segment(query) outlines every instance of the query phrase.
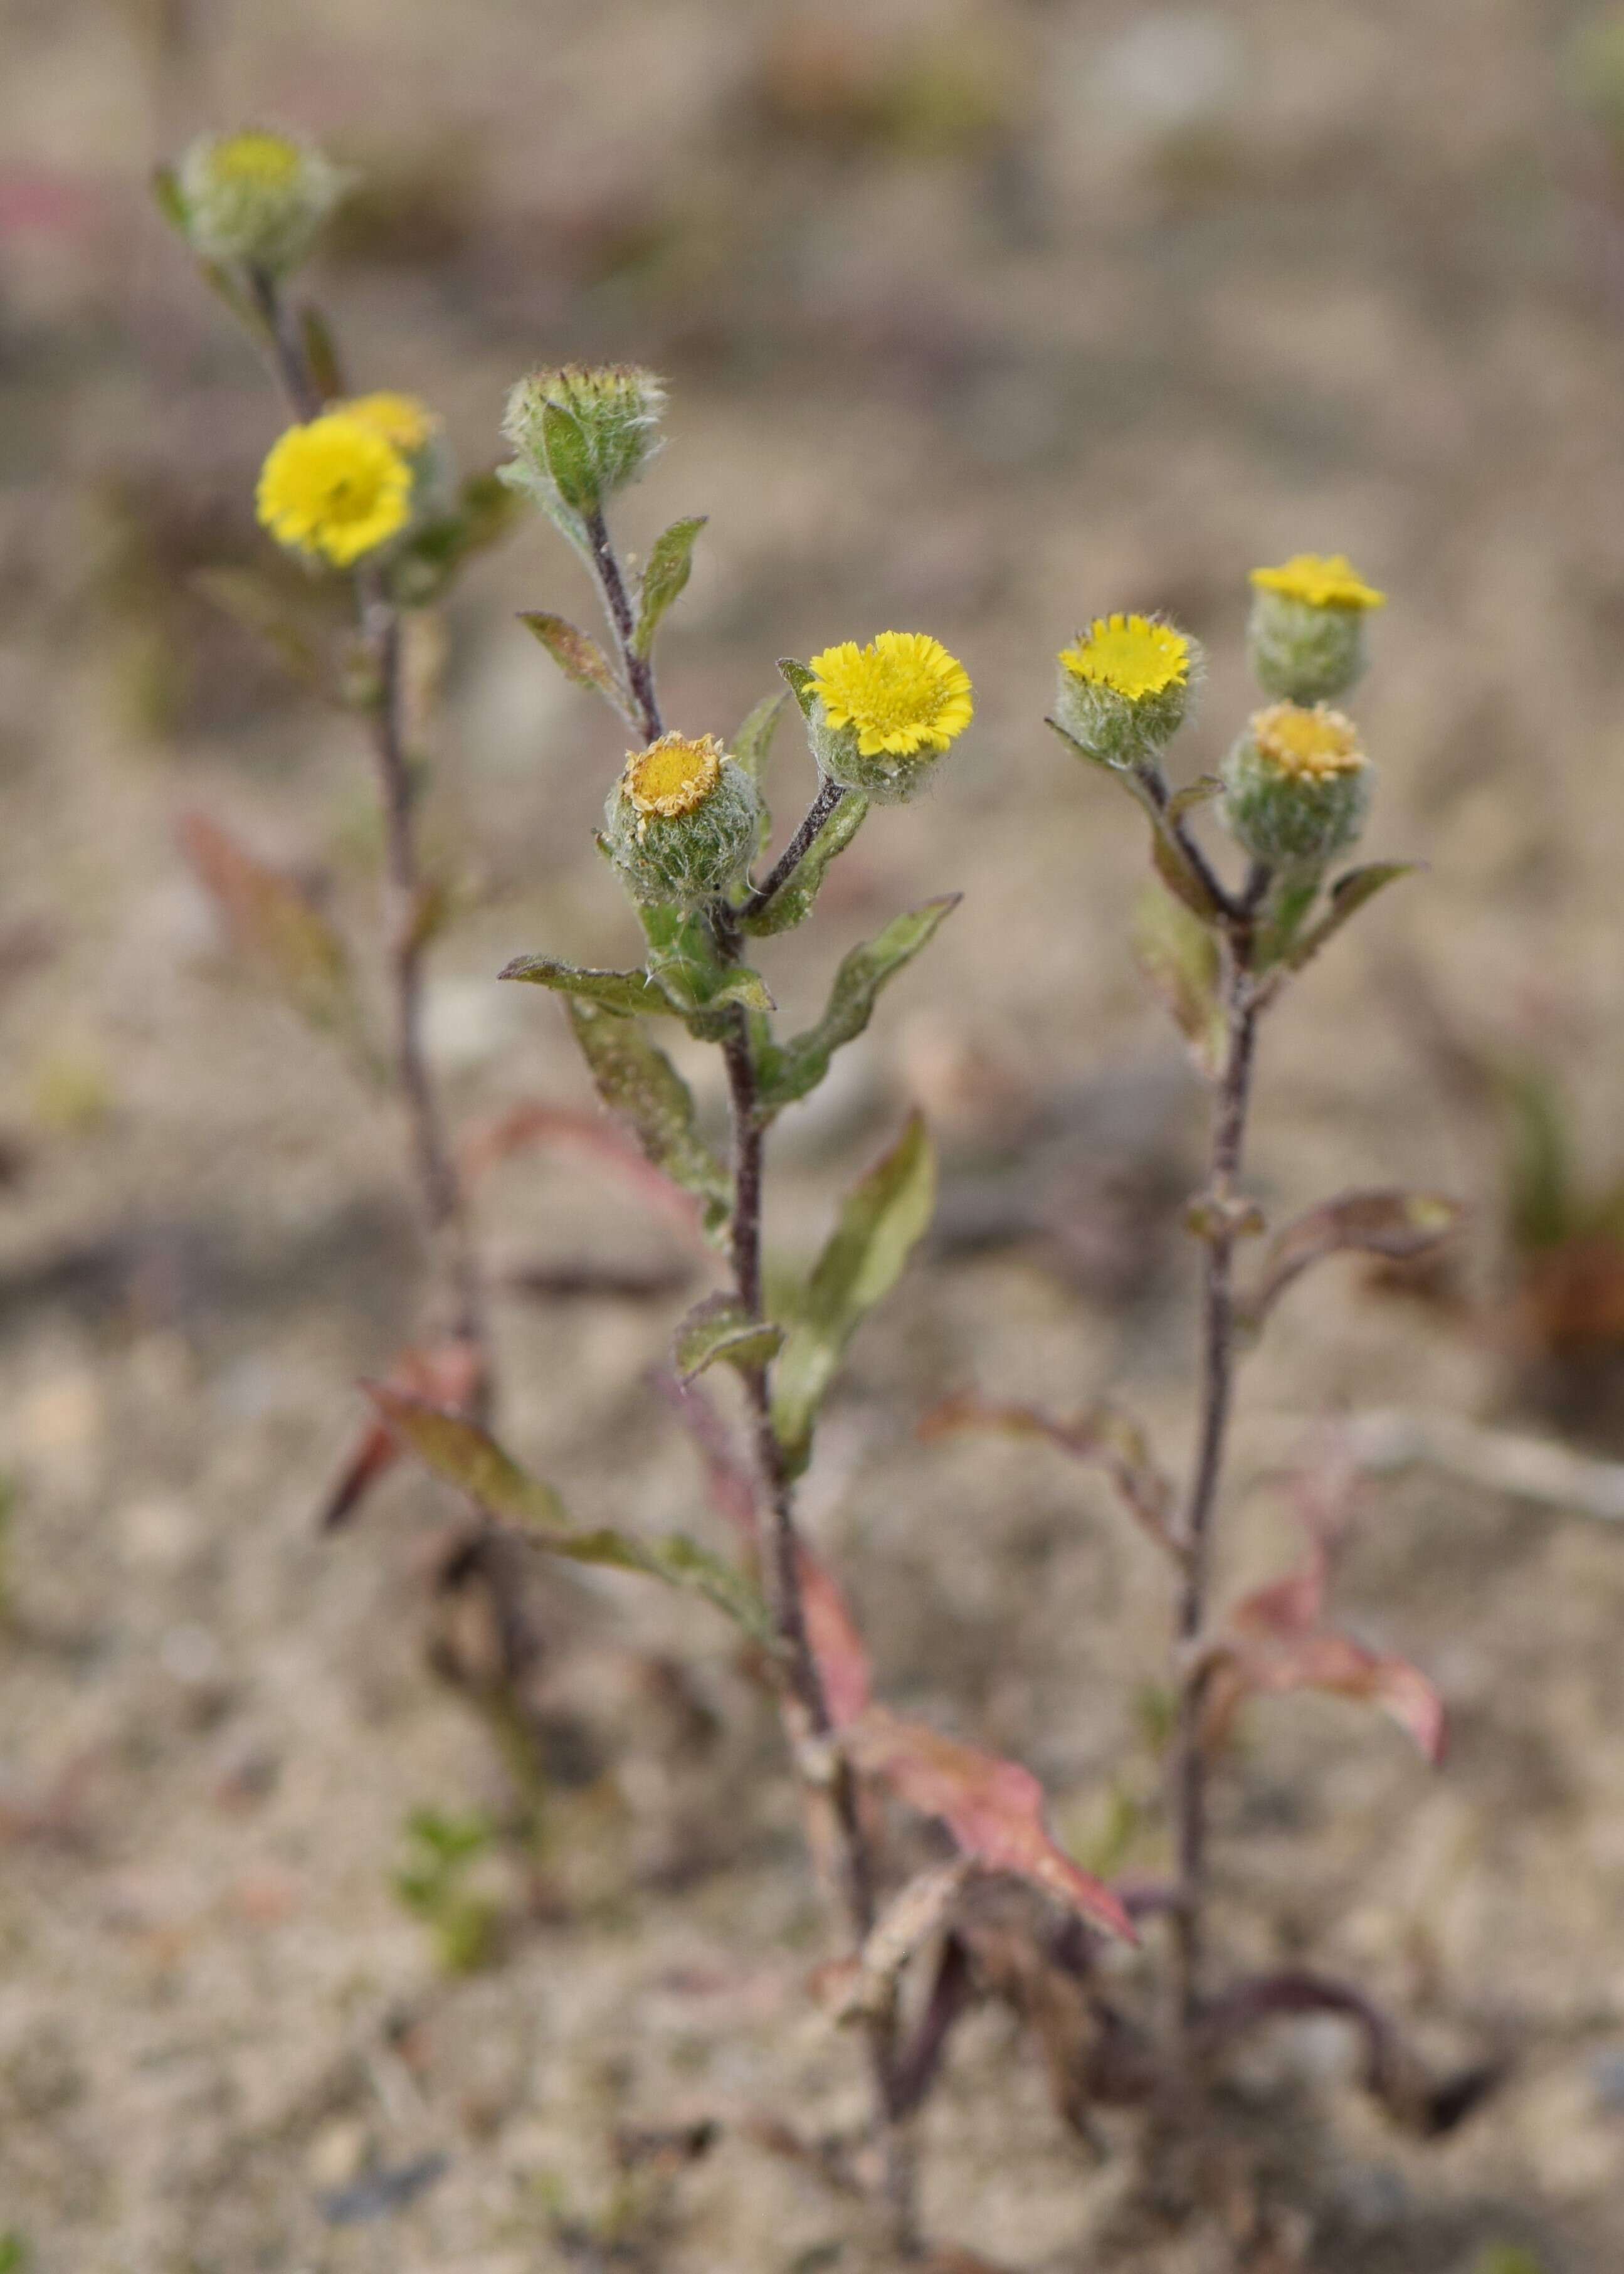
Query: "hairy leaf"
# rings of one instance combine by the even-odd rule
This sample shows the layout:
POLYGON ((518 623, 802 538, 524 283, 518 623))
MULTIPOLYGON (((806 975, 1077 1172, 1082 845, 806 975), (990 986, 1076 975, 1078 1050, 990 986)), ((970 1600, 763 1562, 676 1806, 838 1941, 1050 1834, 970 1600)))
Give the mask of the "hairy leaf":
POLYGON ((179 827, 183 848, 193 870, 220 910, 236 947, 267 976, 295 1010, 313 1025, 359 1046, 363 1042, 361 1013, 346 948, 340 936, 295 878, 257 860, 217 825, 198 813, 184 816, 179 827))
POLYGON ((772 936, 797 926, 809 915, 831 864, 853 840, 869 812, 869 801, 860 794, 848 792, 841 800, 785 882, 756 914, 743 917, 742 928, 751 935, 772 936))
POLYGON ((1136 903, 1132 935, 1133 950, 1142 973, 1166 1005, 1185 1039, 1197 1066, 1208 1080, 1216 1080, 1222 1070, 1226 1047, 1227 1025, 1221 997, 1221 959, 1215 934, 1187 907, 1153 883, 1142 891, 1136 903))
POLYGON ((1320 918, 1297 937, 1285 958, 1290 970, 1302 970, 1362 907, 1389 885, 1404 877, 1420 872, 1425 864, 1415 862, 1373 863, 1346 872, 1331 885, 1328 906, 1320 918))
MULTIPOLYGON (((386 1386, 439 1406, 470 1412, 477 1408, 485 1389, 484 1357, 477 1344, 456 1338, 444 1344, 404 1351, 390 1367, 386 1386)), ((375 1417, 365 1427, 322 1505, 318 1520, 320 1530, 334 1530, 348 1520, 381 1478, 401 1458, 399 1441, 384 1421, 375 1417)))
POLYGON ((1101 1465, 1134 1519, 1165 1549, 1172 1545, 1175 1487, 1156 1462, 1142 1426, 1123 1408, 1108 1400, 1068 1422, 1026 1404, 993 1402, 967 1394, 951 1398, 927 1417, 921 1432, 928 1439, 974 1428, 1041 1437, 1074 1457, 1101 1465))
POLYGON ((780 659, 778 666, 804 717, 810 717, 816 702, 814 676, 803 665, 794 659, 780 659))
POLYGON ((895 918, 873 941, 851 951, 838 968, 825 1011, 818 1024, 782 1045, 768 1044, 757 1061, 763 1118, 770 1118, 787 1104, 808 1095, 824 1078, 834 1050, 854 1039, 867 1028, 881 989, 926 946, 962 896, 949 893, 895 918))
POLYGON ((1399 1261, 1414 1259, 1429 1253, 1457 1230, 1466 1212, 1460 1203, 1438 1194, 1374 1190, 1344 1193, 1306 1212, 1275 1235, 1264 1258, 1259 1283, 1242 1304, 1244 1317, 1253 1327, 1260 1323, 1286 1289, 1303 1273, 1321 1259, 1341 1253, 1362 1253, 1399 1261))
POLYGON ((772 1629, 759 1593, 734 1568, 680 1533, 646 1540, 606 1527, 589 1532, 572 1527, 557 1493, 518 1465, 488 1433, 466 1419, 380 1384, 367 1384, 366 1389, 387 1422, 434 1473, 460 1488, 490 1514, 518 1527, 548 1551, 571 1560, 637 1572, 702 1594, 759 1642, 772 1645, 772 1629))
POLYGON ((689 581, 695 544, 708 518, 702 516, 677 520, 656 540, 642 580, 639 614, 632 641, 633 651, 641 658, 650 654, 660 621, 689 581))
POLYGON ((927 1727, 904 1720, 883 1707, 872 1706, 843 1734, 843 1743, 857 1773, 882 1781, 906 1804, 945 1824, 962 1852, 986 1870, 1013 1873, 1072 1907, 1094 1925, 1132 1944, 1139 1939, 1125 1909, 1108 1887, 1081 1870, 1055 1842, 1048 1829, 1043 1794, 1036 1778, 1022 1766, 941 1736, 927 1727))
POLYGON ((781 1327, 748 1313, 734 1295, 724 1292, 708 1297, 688 1313, 676 1329, 673 1352, 680 1377, 688 1382, 720 1360, 745 1373, 756 1372, 772 1359, 784 1339, 781 1327))
POLYGON ((665 998, 665 1008, 682 1017, 696 1039, 721 1041, 735 1024, 737 1008, 766 1013, 775 1007, 760 974, 747 966, 725 963, 718 955, 710 929, 703 914, 657 904, 639 911, 649 945, 648 971, 650 980, 665 998))
POLYGON ((707 1233, 715 1236, 724 1230, 732 1208, 733 1190, 730 1176, 698 1132, 691 1092, 667 1057, 635 1022, 576 998, 568 1006, 572 1026, 601 1098, 629 1126, 650 1162, 700 1202, 707 1233))
POLYGON ((675 1006, 643 970, 603 970, 578 968, 541 954, 515 957, 497 974, 499 980, 531 983, 623 1017, 675 1015, 675 1006))
POLYGON ((797 1472, 806 1465, 817 1410, 861 1318, 893 1287, 916 1243, 929 1226, 936 1195, 936 1160, 922 1118, 914 1113, 898 1142, 846 1197, 838 1222, 796 1305, 773 1374, 772 1420, 790 1467, 797 1472))
POLYGON ((617 678, 598 643, 562 617, 544 612, 521 612, 520 619, 545 649, 571 683, 598 692, 631 724, 631 712, 617 678))
POLYGON ((764 698, 748 715, 728 745, 731 756, 759 785, 782 714, 785 697, 781 692, 764 698))

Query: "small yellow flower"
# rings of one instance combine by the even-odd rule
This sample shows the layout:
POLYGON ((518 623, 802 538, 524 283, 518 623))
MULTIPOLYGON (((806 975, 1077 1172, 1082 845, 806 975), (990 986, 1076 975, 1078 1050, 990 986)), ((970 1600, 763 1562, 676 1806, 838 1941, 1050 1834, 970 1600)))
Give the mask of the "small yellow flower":
POLYGON ((639 834, 644 833, 649 817, 672 818, 696 811, 714 792, 720 779, 723 751, 716 737, 709 734, 696 741, 671 731, 641 751, 628 753, 622 779, 626 795, 640 817, 639 834))
POLYGON ((346 568, 395 535, 410 517, 412 475, 405 456, 372 424, 350 410, 335 410, 288 430, 268 453, 259 481, 256 503, 259 520, 284 546, 324 557, 336 567, 346 568))
POLYGON ((813 657, 808 667, 831 728, 856 730, 860 755, 911 757, 921 750, 942 751, 970 724, 974 712, 972 685, 966 669, 934 636, 887 630, 862 649, 850 640, 813 657))
POLYGON ((1117 613, 1094 621, 1075 646, 1063 651, 1059 659, 1064 668, 1077 678, 1106 688, 1132 703, 1189 682, 1192 647, 1188 638, 1170 627, 1140 615, 1117 613))
POLYGON ((247 130, 219 139, 210 146, 207 169, 214 184, 282 189, 295 182, 306 161, 299 145, 281 135, 260 130, 247 130))
POLYGON ((441 421, 418 397, 402 392, 380 391, 338 403, 333 408, 365 423, 400 453, 409 456, 422 449, 440 428, 441 421))
POLYGON ((1257 568, 1251 572, 1251 583, 1258 590, 1274 592, 1313 607, 1343 609, 1358 612, 1376 610, 1386 605, 1386 595, 1365 581, 1344 555, 1323 556, 1304 553, 1295 556, 1279 567, 1257 568))
POLYGON ((1360 772, 1370 763, 1359 744, 1357 728, 1347 715, 1321 703, 1308 709, 1288 702, 1274 704, 1254 714, 1250 724, 1259 756, 1279 773, 1297 779, 1319 780, 1360 772))

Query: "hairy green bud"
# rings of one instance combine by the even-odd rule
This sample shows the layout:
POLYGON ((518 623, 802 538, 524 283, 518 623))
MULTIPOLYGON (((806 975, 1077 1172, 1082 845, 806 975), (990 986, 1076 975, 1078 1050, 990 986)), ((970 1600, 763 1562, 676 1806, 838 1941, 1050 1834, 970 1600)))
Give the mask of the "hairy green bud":
POLYGON ((1280 567, 1252 571, 1253 600, 1248 630, 1248 657, 1254 675, 1266 695, 1301 705, 1329 701, 1349 691, 1362 675, 1367 662, 1366 617, 1385 604, 1385 596, 1365 583, 1343 556, 1299 555, 1280 567))
POLYGON ((301 262, 348 185, 348 177, 312 147, 290 137, 261 130, 201 138, 186 149, 174 179, 181 220, 192 247, 205 260, 285 274, 301 262))
POLYGON ((1060 656, 1055 717, 1063 732, 1093 760, 1119 770, 1154 765, 1186 719, 1205 659, 1195 639, 1154 618, 1116 614, 1097 620, 1060 656))
POLYGON ((673 903, 691 908, 725 892, 744 876, 759 844, 763 808, 754 779, 708 734, 696 742, 673 732, 629 757, 606 804, 605 840, 612 859, 635 899, 643 903, 673 903))
POLYGON ((1365 825, 1375 772, 1362 749, 1352 720, 1322 704, 1310 709, 1282 702, 1255 714, 1222 763, 1223 818, 1231 833, 1252 858, 1275 870, 1318 870, 1353 844, 1365 825))
POLYGON ((576 520, 598 513, 611 496, 635 478, 658 446, 658 427, 666 396, 659 380, 639 366, 616 365, 596 368, 567 365, 538 371, 517 383, 509 394, 502 430, 516 452, 516 462, 503 470, 505 479, 532 494, 548 510, 576 520))

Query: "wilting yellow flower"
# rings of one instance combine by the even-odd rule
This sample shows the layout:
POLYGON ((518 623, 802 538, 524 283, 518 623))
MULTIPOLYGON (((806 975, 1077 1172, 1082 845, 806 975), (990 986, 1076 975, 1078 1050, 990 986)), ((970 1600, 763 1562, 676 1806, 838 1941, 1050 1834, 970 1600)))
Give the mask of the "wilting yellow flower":
POLYGON ((1300 780, 1319 780, 1359 772, 1369 764, 1353 721, 1343 713, 1321 703, 1307 709, 1288 702, 1271 706, 1253 714, 1251 723, 1252 734, 1261 759, 1278 773, 1300 780))
POLYGON ((1320 556, 1303 553, 1277 567, 1253 569, 1250 580, 1259 591, 1271 591, 1314 607, 1367 611, 1382 607, 1387 596, 1365 581, 1344 555, 1320 556))
POLYGON ((855 730, 860 755, 912 757, 921 750, 942 751, 968 726, 974 714, 972 685, 966 669, 934 636, 887 630, 862 649, 850 640, 813 657, 808 667, 831 728, 855 730))
POLYGON ((284 546, 323 557, 338 568, 348 567, 395 536, 410 517, 412 474, 405 457, 374 425, 349 410, 335 410, 286 432, 269 452, 259 477, 256 503, 259 520, 284 546))
POLYGON ((1077 678, 1105 688, 1133 703, 1187 683, 1192 671, 1192 642, 1171 627, 1140 615, 1118 613, 1094 621, 1075 646, 1062 651, 1059 659, 1064 668, 1077 678))
POLYGON ((402 392, 380 391, 335 403, 332 408, 367 425, 401 454, 409 456, 424 448, 441 425, 440 418, 418 397, 402 392))
POLYGON ((641 751, 628 753, 622 779, 625 794, 642 820, 639 833, 645 833, 648 817, 675 817, 695 811, 712 794, 720 779, 723 753, 716 736, 709 734, 696 741, 671 731, 641 751))

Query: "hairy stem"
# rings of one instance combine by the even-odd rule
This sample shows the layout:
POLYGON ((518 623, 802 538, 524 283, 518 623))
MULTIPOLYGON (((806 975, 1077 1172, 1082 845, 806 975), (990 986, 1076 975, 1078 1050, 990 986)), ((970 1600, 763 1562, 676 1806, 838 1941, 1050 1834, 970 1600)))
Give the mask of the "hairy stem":
MULTIPOLYGON (((1201 1408, 1196 1458, 1179 1537, 1185 1561, 1177 1615, 1177 1641, 1185 1655, 1203 1631, 1207 1615, 1216 1512, 1232 1400, 1236 1352, 1233 1258, 1237 1238, 1235 1186, 1242 1158, 1252 1088, 1259 1009, 1250 968, 1252 944, 1250 918, 1243 914, 1224 924, 1227 1047, 1214 1117, 1208 1181, 1205 1195, 1207 1254, 1203 1291, 1201 1408)), ((1177 2023, 1186 2042, 1199 2007, 1207 1866, 1207 1771, 1201 1731, 1206 1677, 1192 1668, 1182 1674, 1172 1767, 1172 1811, 1176 1834, 1178 1901, 1173 1915, 1177 2023)))
POLYGON ((635 650, 635 621, 620 563, 600 508, 585 516, 594 572, 607 619, 613 632, 623 683, 647 742, 657 741, 664 731, 651 663, 635 650))
POLYGON ((793 873, 826 823, 847 794, 845 787, 825 778, 799 827, 762 885, 754 889, 738 913, 746 920, 760 914, 793 873))
POLYGON ((277 377, 291 408, 299 420, 307 421, 320 415, 324 402, 289 310, 272 274, 255 266, 248 270, 248 282, 252 304, 262 322, 277 377))

